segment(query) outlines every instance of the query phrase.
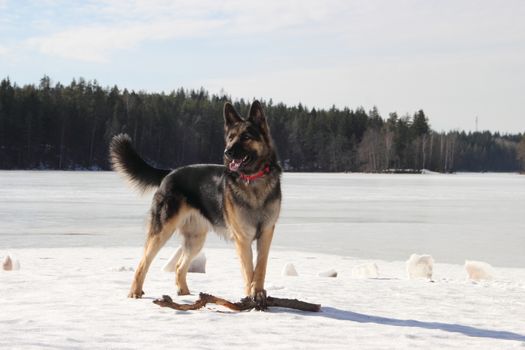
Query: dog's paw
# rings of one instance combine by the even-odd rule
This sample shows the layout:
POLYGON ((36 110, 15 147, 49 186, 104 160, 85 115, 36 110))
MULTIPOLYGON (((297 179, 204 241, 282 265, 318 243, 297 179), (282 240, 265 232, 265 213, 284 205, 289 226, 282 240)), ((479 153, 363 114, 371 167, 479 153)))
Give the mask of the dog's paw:
POLYGON ((144 293, 143 291, 137 292, 139 291, 130 291, 128 295, 128 298, 138 299, 143 298, 141 297, 145 294, 144 293))
POLYGON ((177 294, 180 296, 186 295, 190 295, 190 292, 188 288, 180 288, 177 290, 177 294))
POLYGON ((255 309, 261 311, 263 311, 267 309, 267 296, 266 291, 263 289, 259 291, 255 291, 252 296, 252 297, 255 302, 255 309))

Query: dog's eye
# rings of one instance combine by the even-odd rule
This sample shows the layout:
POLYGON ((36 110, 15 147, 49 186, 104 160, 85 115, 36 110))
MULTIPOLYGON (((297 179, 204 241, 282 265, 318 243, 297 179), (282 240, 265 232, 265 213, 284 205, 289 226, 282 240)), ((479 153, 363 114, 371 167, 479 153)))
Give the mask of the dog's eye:
POLYGON ((251 135, 247 134, 242 134, 241 136, 241 140, 244 141, 250 140, 252 139, 251 135))

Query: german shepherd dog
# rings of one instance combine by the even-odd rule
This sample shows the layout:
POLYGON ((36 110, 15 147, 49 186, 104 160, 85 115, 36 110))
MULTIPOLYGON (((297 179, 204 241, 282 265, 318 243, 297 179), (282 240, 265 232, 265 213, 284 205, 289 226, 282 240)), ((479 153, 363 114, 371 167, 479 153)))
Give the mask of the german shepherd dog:
POLYGON ((245 285, 245 294, 253 298, 260 309, 266 308, 266 295, 264 285, 269 249, 280 210, 281 200, 280 177, 282 171, 279 165, 267 121, 260 103, 256 100, 251 106, 247 118, 243 119, 229 102, 224 104, 224 122, 225 138, 224 165, 193 165, 181 167, 171 171, 155 168, 147 164, 133 149, 128 135, 122 134, 113 137, 110 146, 110 159, 113 169, 122 175, 140 191, 158 187, 152 199, 146 242, 143 256, 136 270, 128 297, 140 298, 144 293, 142 288, 149 266, 160 249, 176 231, 180 232, 183 241, 182 246, 183 252, 176 266, 176 283, 179 295, 189 294, 186 276, 190 263, 202 248, 209 230, 233 240, 240 259, 245 285), (251 244, 257 241, 257 256, 254 269, 251 244))

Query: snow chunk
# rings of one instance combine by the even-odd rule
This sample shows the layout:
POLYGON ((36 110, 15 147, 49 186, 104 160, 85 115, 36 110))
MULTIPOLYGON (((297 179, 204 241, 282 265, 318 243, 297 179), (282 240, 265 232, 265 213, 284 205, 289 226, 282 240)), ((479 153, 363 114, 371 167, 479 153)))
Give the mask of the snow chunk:
POLYGON ((205 253, 201 251, 192 261, 190 264, 188 272, 193 273, 206 273, 206 258, 205 253))
POLYGON ((429 255, 424 255, 412 254, 406 263, 407 275, 409 279, 424 278, 432 279, 434 259, 429 255))
POLYGON ((298 276, 297 270, 296 270, 294 265, 291 263, 287 263, 284 267, 281 273, 284 276, 298 276))
POLYGON ((352 268, 352 277, 357 278, 365 279, 368 278, 377 278, 379 275, 379 269, 376 263, 364 263, 366 264, 361 264, 356 266, 352 268))
POLYGON ((175 252, 170 258, 166 264, 162 267, 162 271, 167 272, 176 272, 176 265, 179 259, 182 254, 182 247, 179 246, 177 250, 175 252))
POLYGON ((472 261, 466 260, 464 265, 469 279, 473 281, 488 280, 493 279, 494 274, 494 270, 492 266, 486 262, 476 261, 472 261))
POLYGON ((337 277, 338 273, 333 269, 331 269, 319 273, 318 276, 321 277, 337 277))
POLYGON ((426 175, 437 175, 441 173, 433 171, 426 169, 422 169, 421 172, 421 174, 426 175))
POLYGON ((5 256, 2 265, 2 269, 6 271, 18 270, 20 269, 20 265, 19 261, 15 258, 8 254, 8 255, 5 256))
MULTIPOLYGON (((205 273, 206 259, 205 253, 201 251, 192 261, 190 264, 188 272, 193 273, 205 273)), ((162 271, 167 272, 176 272, 176 267, 177 263, 183 252, 183 248, 180 246, 176 251, 162 268, 162 271)))
POLYGON ((11 271, 13 268, 13 263, 11 258, 8 254, 4 259, 2 264, 3 270, 7 271, 11 271))

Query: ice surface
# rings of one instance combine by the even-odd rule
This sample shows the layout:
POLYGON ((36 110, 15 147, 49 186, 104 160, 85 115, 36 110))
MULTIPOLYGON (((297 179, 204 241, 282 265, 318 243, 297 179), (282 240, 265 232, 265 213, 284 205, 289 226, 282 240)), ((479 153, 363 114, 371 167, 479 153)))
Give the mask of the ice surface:
POLYGON ((466 260, 464 266, 467 273, 468 278, 473 281, 489 280, 493 279, 494 275, 494 271, 493 267, 489 264, 485 262, 477 261, 472 261, 466 260))
POLYGON ((412 254, 406 263, 406 267, 407 275, 409 279, 422 278, 432 279, 434 260, 432 256, 428 255, 424 255, 412 254))
POLYGON ((379 276, 379 268, 377 264, 375 263, 369 263, 365 264, 361 264, 353 267, 352 270, 352 277, 356 278, 360 278, 364 279, 369 278, 378 278, 379 276))
POLYGON ((298 273, 293 263, 287 263, 283 268, 281 274, 283 276, 298 276, 298 273))
MULTIPOLYGON (((414 251, 430 253, 437 261, 463 264, 466 258, 491 262, 494 266, 525 267, 525 215, 525 176, 514 174, 403 175, 389 174, 310 174, 284 173, 283 178, 283 206, 272 244, 272 251, 279 249, 319 252, 365 258, 402 261, 414 251)), ((140 246, 144 244, 146 218, 152 196, 151 192, 140 198, 113 172, 7 171, 0 171, 0 249, 28 247, 119 246, 140 246)), ((209 233, 205 247, 225 248, 232 245, 209 233)), ((175 236, 167 245, 178 247, 179 239, 175 236)))

